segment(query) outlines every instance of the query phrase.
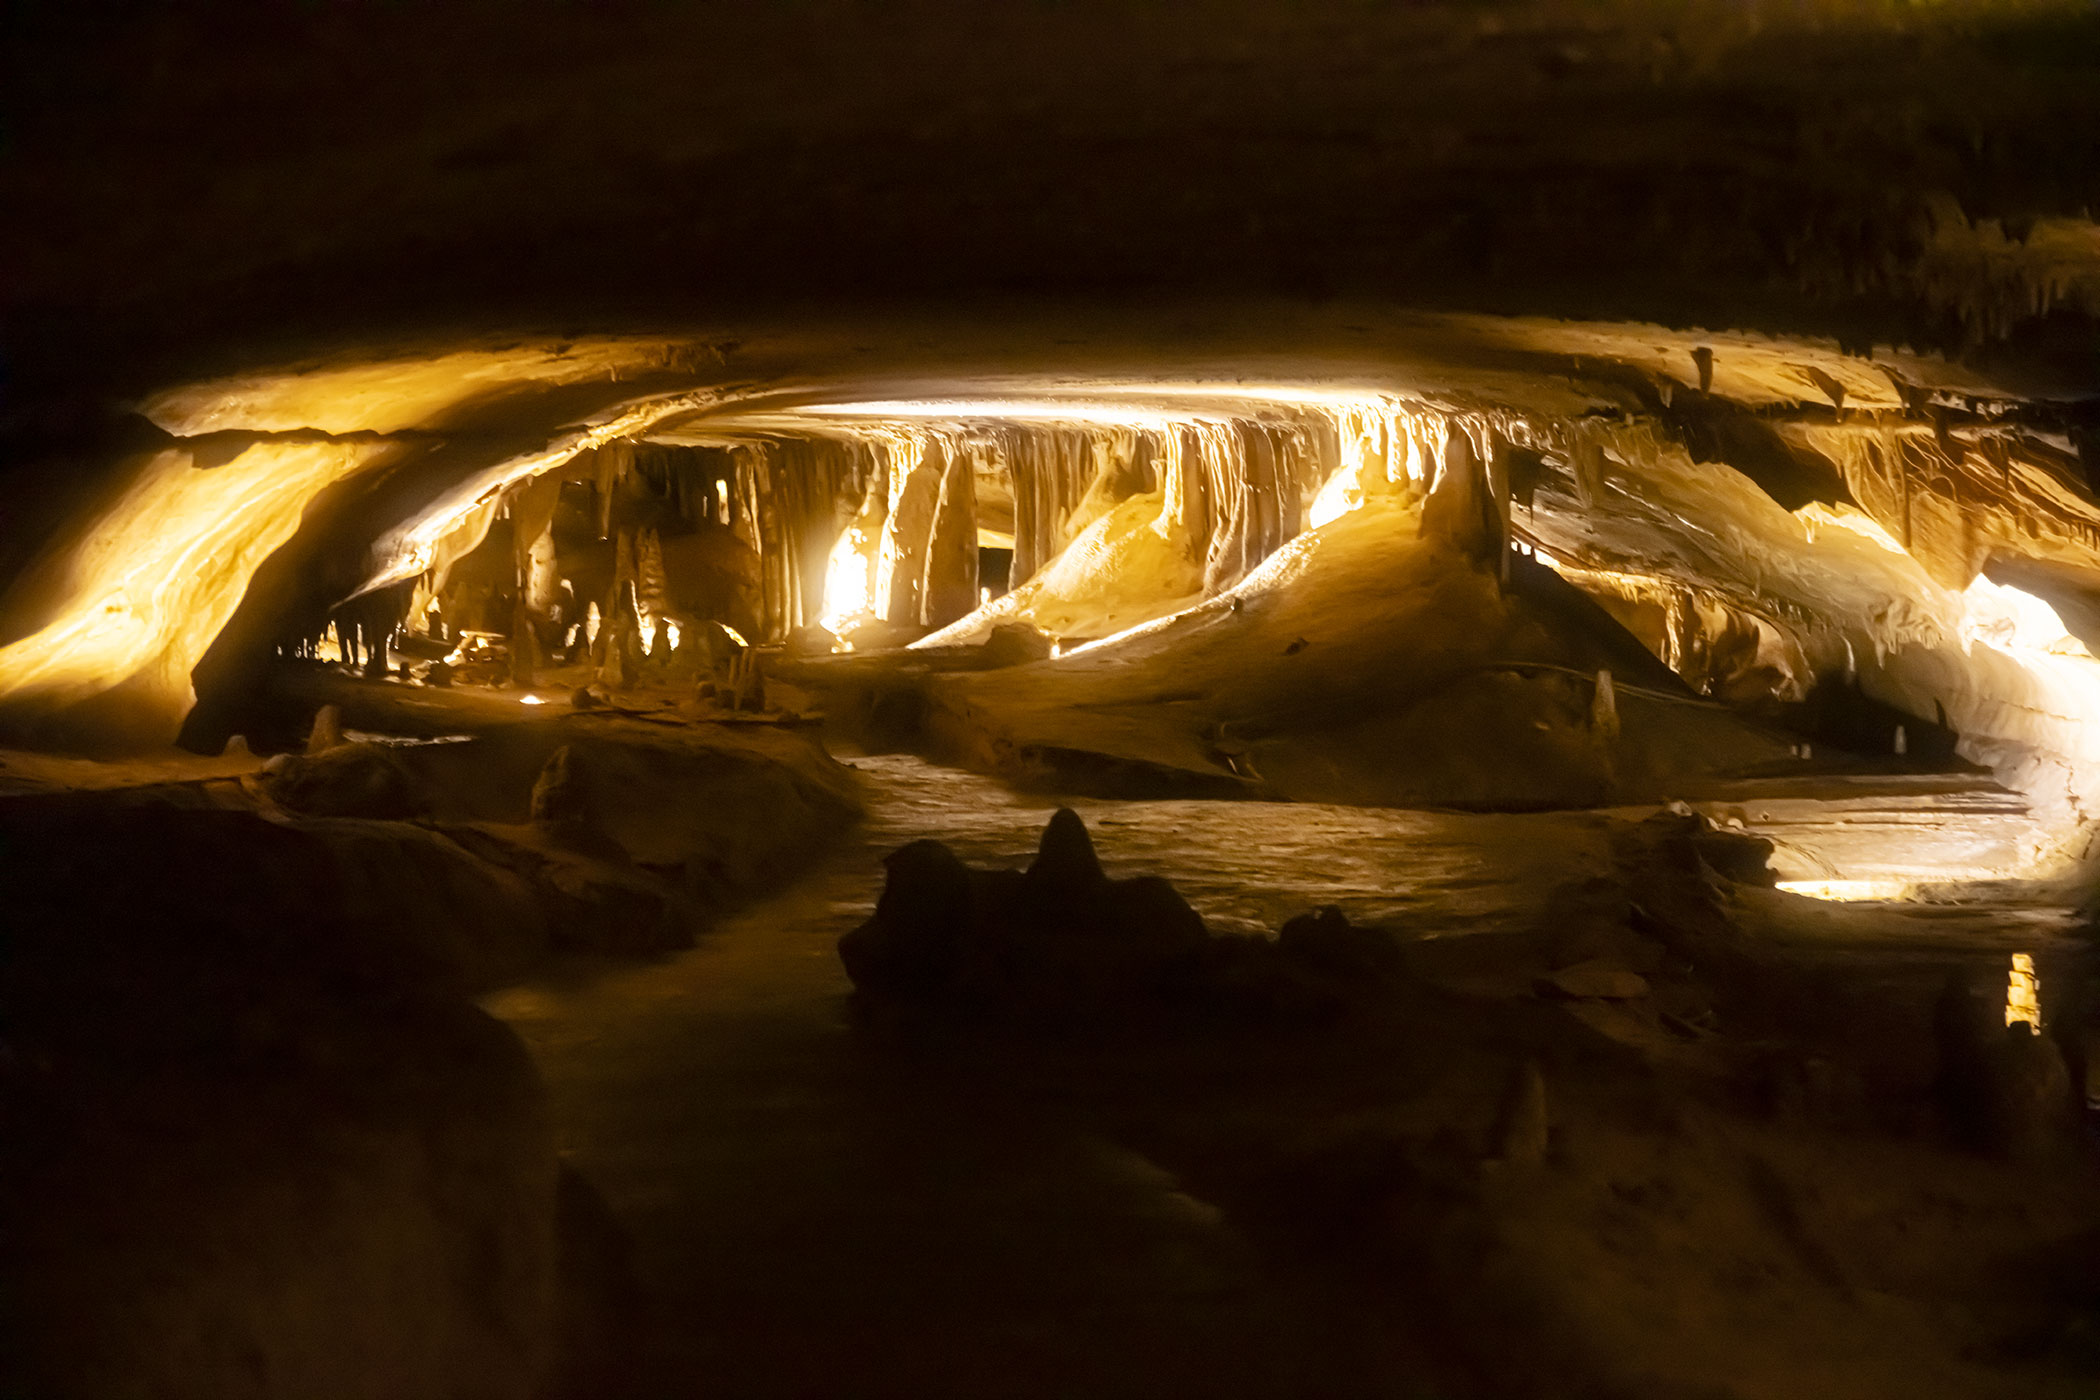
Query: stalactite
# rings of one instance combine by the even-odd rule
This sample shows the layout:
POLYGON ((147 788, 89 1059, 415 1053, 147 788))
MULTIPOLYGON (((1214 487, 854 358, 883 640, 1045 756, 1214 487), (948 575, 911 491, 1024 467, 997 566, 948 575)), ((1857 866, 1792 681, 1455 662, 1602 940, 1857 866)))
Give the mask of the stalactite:
POLYGON ((1056 557, 1069 543, 1082 521, 1082 506, 1097 476, 1093 435, 1078 429, 1025 427, 997 430, 998 446, 1012 476, 1015 505, 1014 555, 1009 584, 1018 587, 1056 557))
POLYGON ((593 478, 594 502, 597 508, 597 532, 600 539, 611 537, 613 504, 618 489, 632 463, 633 445, 624 441, 602 445, 595 453, 593 478))
POLYGON ((1235 582, 1260 564, 1284 539, 1282 490, 1275 438, 1265 426, 1242 424, 1238 437, 1243 458, 1244 501, 1235 582))
POLYGON ((1497 559, 1500 578, 1505 585, 1509 582, 1512 497, 1512 445, 1502 431, 1494 430, 1489 433, 1490 443, 1486 460, 1497 524, 1497 559))
POLYGON ((937 437, 926 442, 921 458, 904 472, 900 483, 893 475, 892 498, 882 546, 887 582, 886 595, 877 601, 879 614, 888 621, 913 622, 921 616, 927 549, 940 499, 941 483, 947 464, 946 450, 937 437))
POLYGON ((978 606, 978 558, 974 460, 955 452, 948 457, 930 527, 920 591, 919 623, 930 628, 941 627, 962 617, 978 606))
POLYGON ((1245 529, 1247 486, 1238 434, 1227 425, 1203 424, 1198 426, 1199 452, 1203 465, 1203 485, 1210 503, 1210 533, 1205 552, 1203 581, 1205 595, 1213 595, 1229 587, 1244 574, 1242 540, 1245 529))
POLYGON ((1443 469, 1423 510, 1419 530, 1422 537, 1438 537, 1485 566, 1501 569, 1500 556, 1507 552, 1506 523, 1498 507, 1486 463, 1468 432, 1452 431, 1445 440, 1443 469))
POLYGON ((1170 537, 1188 541, 1192 558, 1202 557, 1210 533, 1208 500, 1204 487, 1199 448, 1193 431, 1176 425, 1163 433, 1158 450, 1158 467, 1162 497, 1161 529, 1170 537))

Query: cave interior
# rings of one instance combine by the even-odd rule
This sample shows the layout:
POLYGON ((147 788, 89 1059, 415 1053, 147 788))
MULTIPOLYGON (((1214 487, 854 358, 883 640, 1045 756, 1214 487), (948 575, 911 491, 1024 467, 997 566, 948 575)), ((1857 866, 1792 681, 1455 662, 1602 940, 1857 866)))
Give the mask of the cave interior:
POLYGON ((814 1, 766 16, 727 6, 204 7, 158 24, 20 7, 10 165, 41 214, 15 231, 0 410, 0 1140, 0 1395, 29 1397, 1260 1396, 2083 1396, 2100 1373, 2100 1008, 2092 952, 2099 867, 2100 507, 2100 14, 2083 4, 1644 4, 1204 5, 1210 24, 1090 2, 987 15, 814 1))

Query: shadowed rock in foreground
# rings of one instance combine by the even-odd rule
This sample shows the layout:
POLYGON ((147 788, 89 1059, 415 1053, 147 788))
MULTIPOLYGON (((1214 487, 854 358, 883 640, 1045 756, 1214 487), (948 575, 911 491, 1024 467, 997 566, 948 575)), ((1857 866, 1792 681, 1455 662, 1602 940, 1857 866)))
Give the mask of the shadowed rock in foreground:
POLYGON ((1026 871, 972 869, 939 841, 914 841, 886 857, 887 881, 873 917, 840 939, 839 955, 862 997, 869 1002, 961 1017, 1034 1023, 1113 1022, 1166 1012, 1263 1020, 1317 1020, 1343 1011, 1350 997, 1400 974, 1399 948, 1386 933, 1352 926, 1333 909, 1289 921, 1280 939, 1215 935, 1168 881, 1151 875, 1116 880, 1105 874, 1084 824, 1075 812, 1061 807, 1044 830, 1035 860, 1026 871))

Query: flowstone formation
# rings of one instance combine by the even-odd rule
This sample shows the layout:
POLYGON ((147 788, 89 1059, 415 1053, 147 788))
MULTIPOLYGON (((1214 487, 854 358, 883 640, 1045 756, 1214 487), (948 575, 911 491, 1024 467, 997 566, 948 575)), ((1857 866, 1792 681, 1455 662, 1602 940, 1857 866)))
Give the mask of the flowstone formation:
POLYGON ((1786 764, 1796 748, 1780 731, 1700 698, 1585 594, 1535 560, 1513 552, 1494 477, 1465 434, 1453 431, 1427 497, 1395 491, 1295 538, 1226 592, 1118 640, 1045 665, 942 677, 930 683, 926 725, 932 744, 957 758, 1013 776, 1120 792, 1236 793, 1376 805, 1569 806, 1672 796, 1669 785, 1786 764))

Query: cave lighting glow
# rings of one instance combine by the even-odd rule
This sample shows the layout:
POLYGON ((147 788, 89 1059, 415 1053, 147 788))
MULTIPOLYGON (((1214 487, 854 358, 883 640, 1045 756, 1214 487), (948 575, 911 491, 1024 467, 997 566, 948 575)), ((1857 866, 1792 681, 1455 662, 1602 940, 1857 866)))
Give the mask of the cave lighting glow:
POLYGON ((857 523, 848 525, 835 543, 829 555, 820 626, 836 635, 853 622, 871 616, 873 600, 873 580, 876 569, 878 542, 868 538, 857 523))
POLYGON ((1964 592, 1963 637, 1970 642, 1980 642, 2007 650, 2092 659, 2089 649, 2072 635, 2048 602, 2016 587, 1996 584, 1980 574, 1964 592))
POLYGON ((1781 880, 1775 885, 1781 891, 1828 902, 1849 902, 1904 899, 1913 889, 1913 882, 1901 879, 1816 879, 1812 880, 1781 880))
POLYGON ((1398 402, 1391 394, 1366 388, 1194 381, 1119 381, 1061 386, 1054 393, 1035 390, 999 396, 842 401, 809 405, 790 412, 825 417, 911 421, 989 419, 1028 422, 1059 422, 1158 428, 1205 418, 1248 416, 1265 406, 1333 412, 1393 408, 1398 402))
POLYGON ((811 405, 796 412, 823 417, 878 420, 931 421, 991 419, 1025 422, 1089 424, 1103 426, 1163 429, 1182 421, 1174 414, 1072 401, 1044 400, 955 399, 951 400, 895 400, 811 405))
POLYGON ((0 650, 0 700, 58 709, 122 688, 137 702, 143 725, 162 729, 168 740, 193 698, 189 673, 207 645, 229 621, 257 567, 296 531, 306 504, 315 494, 370 463, 386 449, 376 444, 324 442, 256 443, 225 464, 201 469, 184 448, 156 452, 139 463, 131 481, 65 563, 65 599, 49 624, 0 650))

